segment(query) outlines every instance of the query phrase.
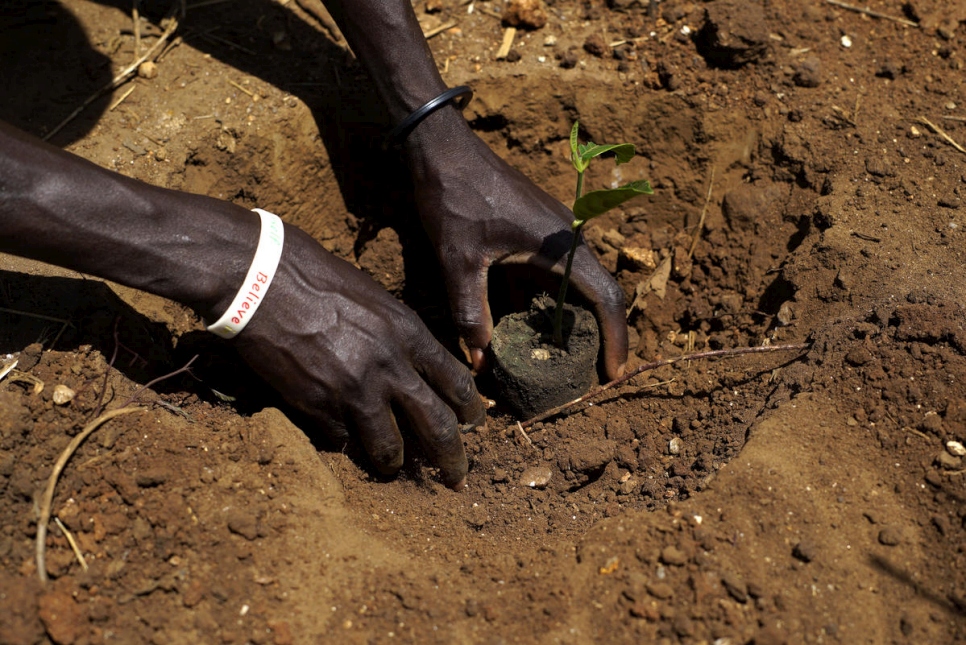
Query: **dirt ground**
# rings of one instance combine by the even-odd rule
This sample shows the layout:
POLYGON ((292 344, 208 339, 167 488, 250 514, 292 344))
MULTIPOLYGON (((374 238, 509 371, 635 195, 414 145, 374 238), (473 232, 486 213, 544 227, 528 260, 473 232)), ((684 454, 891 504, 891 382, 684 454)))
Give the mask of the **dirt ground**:
MULTIPOLYGON (((647 177, 656 192, 592 223, 585 239, 626 290, 634 364, 697 350, 808 342, 808 351, 676 364, 644 375, 589 405, 522 431, 498 405, 486 429, 464 436, 472 470, 462 493, 445 489, 421 455, 409 454, 403 474, 389 481, 374 476, 356 447, 314 445, 312 428, 275 399, 265 399, 254 376, 181 305, 51 267, 0 256, 0 356, 20 359, 0 385, 0 643, 589 643, 946 643, 966 641, 966 471, 956 442, 966 442, 966 283, 963 279, 966 175, 964 74, 966 3, 937 0, 868 0, 879 18, 819 1, 549 0, 544 27, 519 30, 506 60, 494 59, 505 30, 502 0, 419 0, 415 7, 426 31, 456 22, 429 39, 445 81, 475 89, 465 117, 496 151, 562 201, 574 190, 565 141, 574 118, 594 142, 633 142, 641 154, 632 164, 591 169, 591 188, 647 177), (86 559, 84 571, 59 524, 51 522, 46 551, 47 585, 39 583, 34 547, 41 495, 58 455, 98 412, 123 405, 140 386, 181 367, 197 354, 191 369, 138 395, 143 411, 109 420, 80 447, 57 482, 52 510, 86 559), (72 401, 55 403, 59 384, 74 390, 72 401), (528 486, 535 473, 550 477, 545 487, 528 486)), ((367 272, 415 309, 446 345, 460 355, 434 256, 416 222, 407 174, 396 158, 378 151, 387 120, 366 77, 314 0, 190 2, 154 77, 137 77, 97 99, 50 140, 102 166, 145 181, 273 210, 367 272)), ((0 118, 43 137, 137 56, 129 0, 9 2, 0 20, 0 118)), ((141 2, 141 52, 158 40, 168 2, 141 2)), ((490 293, 498 307, 508 308, 519 279, 493 270, 490 293)))

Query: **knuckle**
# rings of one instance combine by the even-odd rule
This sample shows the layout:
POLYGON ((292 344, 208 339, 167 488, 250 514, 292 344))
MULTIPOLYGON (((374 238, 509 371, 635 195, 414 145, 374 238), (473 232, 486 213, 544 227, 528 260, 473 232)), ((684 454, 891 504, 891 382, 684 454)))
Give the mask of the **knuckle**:
POLYGON ((444 405, 437 405, 429 413, 428 418, 427 439, 437 447, 445 447, 453 443, 455 439, 459 437, 456 417, 452 410, 444 405))
POLYGON ((613 280, 606 280, 602 286, 601 292, 601 306, 608 311, 623 311, 626 305, 624 293, 620 286, 613 280))
POLYGON ((453 392, 457 404, 464 407, 473 402, 478 396, 476 386, 470 373, 462 367, 455 380, 453 392))

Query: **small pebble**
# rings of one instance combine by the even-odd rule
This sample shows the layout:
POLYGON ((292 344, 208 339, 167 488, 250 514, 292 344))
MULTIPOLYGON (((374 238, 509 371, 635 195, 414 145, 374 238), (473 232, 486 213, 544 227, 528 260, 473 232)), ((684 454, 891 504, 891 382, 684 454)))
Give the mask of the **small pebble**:
POLYGON ((850 48, 852 45, 852 39, 847 35, 843 35, 840 40, 841 45, 846 48, 850 48))
POLYGON ((541 361, 547 361, 550 357, 550 353, 548 349, 542 348, 537 348, 532 350, 531 351, 531 359, 541 361))
POLYGON ((58 384, 54 389, 52 394, 53 402, 57 405, 65 405, 71 402, 75 396, 75 391, 63 384, 58 384))
POLYGON ((960 441, 951 440, 946 443, 946 449, 951 455, 959 457, 966 456, 966 448, 960 441))
POLYGON ((139 65, 137 72, 138 76, 147 79, 152 79, 158 77, 158 67, 154 62, 146 61, 139 65))
POLYGON ((794 313, 790 303, 786 301, 786 302, 782 304, 777 314, 777 320, 782 326, 786 326, 790 324, 794 317, 794 313))
POLYGON ((669 442, 668 446, 668 450, 669 454, 674 455, 679 455, 683 449, 683 441, 677 437, 673 437, 669 442))
POLYGON ((550 468, 546 466, 535 466, 526 469, 520 477, 520 485, 527 486, 531 488, 543 489, 547 486, 552 476, 552 472, 550 468))

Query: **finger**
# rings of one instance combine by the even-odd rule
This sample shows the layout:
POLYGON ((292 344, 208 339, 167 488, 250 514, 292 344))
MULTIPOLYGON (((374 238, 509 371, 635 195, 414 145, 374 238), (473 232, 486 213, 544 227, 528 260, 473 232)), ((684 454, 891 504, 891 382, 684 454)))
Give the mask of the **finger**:
POLYGON ((328 408, 318 408, 310 410, 298 405, 299 409, 311 419, 315 427, 324 438, 333 446, 340 447, 348 444, 350 440, 350 436, 344 421, 339 413, 328 408))
POLYGON ((460 334, 470 349, 474 369, 479 370, 483 367, 483 350, 489 345, 493 328, 493 321, 487 297, 487 274, 489 263, 485 261, 482 266, 474 267, 461 266, 457 267, 449 266, 444 272, 453 317, 460 334))
POLYGON ((615 379, 623 374, 627 360, 628 344, 625 301, 623 291, 614 279, 601 265, 586 246, 580 246, 575 254, 571 277, 571 283, 575 288, 592 306, 599 323, 603 344, 603 357, 604 369, 608 379, 615 379))
POLYGON ((461 424, 472 424, 479 427, 485 426, 486 422, 485 408, 470 372, 455 358, 433 339, 431 341, 417 344, 413 362, 417 370, 436 393, 455 413, 457 418, 461 424))
POLYGON ((354 425, 361 443, 376 469, 383 475, 393 475, 402 467, 404 458, 403 440, 389 405, 384 397, 371 396, 360 399, 351 404, 348 414, 350 423, 354 425))
POLYGON ((394 399, 405 412, 428 457, 440 470, 440 475, 444 485, 455 489, 461 486, 465 478, 468 466, 456 416, 452 409, 442 401, 424 381, 415 375, 394 399))

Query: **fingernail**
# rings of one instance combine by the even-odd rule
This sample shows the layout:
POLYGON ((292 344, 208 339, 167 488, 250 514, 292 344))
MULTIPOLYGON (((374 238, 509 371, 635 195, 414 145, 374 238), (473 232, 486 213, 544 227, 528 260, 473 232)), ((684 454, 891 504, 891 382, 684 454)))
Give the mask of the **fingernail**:
POLYGON ((484 353, 482 349, 475 348, 471 348, 470 353, 472 365, 474 370, 478 372, 482 370, 485 364, 485 358, 484 353))

